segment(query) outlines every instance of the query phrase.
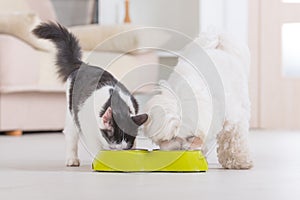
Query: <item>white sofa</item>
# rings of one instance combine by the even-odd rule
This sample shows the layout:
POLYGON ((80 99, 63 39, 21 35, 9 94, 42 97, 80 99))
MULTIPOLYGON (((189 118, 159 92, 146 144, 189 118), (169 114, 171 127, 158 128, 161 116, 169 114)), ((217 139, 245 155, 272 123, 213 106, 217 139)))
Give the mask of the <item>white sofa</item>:
MULTIPOLYGON (((59 82, 55 73, 54 58, 54 51, 51 45, 32 37, 30 31, 37 22, 47 20, 56 21, 55 12, 50 0, 11 0, 9 1, 0 1, 0 131, 15 133, 10 131, 21 130, 16 133, 21 133, 21 131, 32 131, 59 130, 63 129, 66 106, 64 90, 64 85, 59 82)), ((119 55, 122 51, 116 44, 111 47, 104 47, 97 50, 90 54, 92 49, 100 42, 113 35, 124 30, 129 30, 135 27, 122 25, 116 26, 87 25, 79 27, 71 27, 70 30, 79 37, 79 40, 84 50, 84 58, 91 64, 100 65, 113 58, 119 55)), ((158 63, 157 55, 152 52, 143 52, 145 53, 129 54, 124 55, 116 61, 112 63, 109 69, 117 78, 121 78, 137 66, 149 63, 158 63)), ((157 72, 154 66, 152 72, 147 74, 147 80, 155 81, 157 77, 157 72)), ((145 78, 141 75, 135 76, 133 82, 139 83, 145 78)), ((135 42, 140 39, 135 37, 130 39, 135 42)), ((128 40, 124 45, 133 45, 128 40)))

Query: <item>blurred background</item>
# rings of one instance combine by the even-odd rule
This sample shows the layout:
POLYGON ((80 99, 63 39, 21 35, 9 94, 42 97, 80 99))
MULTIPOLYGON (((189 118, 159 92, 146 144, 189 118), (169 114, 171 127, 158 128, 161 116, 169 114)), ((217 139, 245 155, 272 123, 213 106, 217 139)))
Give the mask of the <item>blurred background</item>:
MULTIPOLYGON (((187 199, 199 199, 200 194, 202 198, 217 199, 300 199, 299 183, 300 119, 300 0, 0 0, 0 182, 0 199, 99 199, 99 195, 105 199, 150 199, 154 193, 158 198, 187 199), (90 173, 93 159, 82 142, 79 146, 79 157, 81 161, 81 168, 65 168, 65 147, 64 136, 61 132, 64 127, 66 106, 65 87, 56 77, 54 62, 54 50, 48 42, 35 38, 30 31, 42 21, 56 21, 68 27, 78 38, 83 50, 83 60, 99 67, 109 63, 109 71, 119 79, 133 71, 125 84, 132 90, 136 89, 130 83, 140 84, 145 81, 156 82, 162 78, 166 78, 178 61, 177 55, 169 52, 149 50, 125 53, 127 49, 134 49, 153 38, 160 42, 159 38, 154 35, 143 37, 133 34, 111 40, 100 48, 94 47, 119 33, 141 27, 161 27, 178 31, 193 39, 203 32, 230 34, 233 39, 249 46, 251 54, 251 63, 249 79, 249 88, 252 106, 251 111, 251 127, 249 142, 255 167, 250 170, 222 170, 214 151, 207 157, 210 170, 206 173, 191 173, 187 174, 175 173, 90 173), (170 71, 165 74, 157 66, 169 66, 170 71), (116 58, 114 63, 109 62, 116 58)), ((147 93, 147 88, 142 88, 134 93, 140 97, 147 93)))
MULTIPOLYGON (((91 48, 89 39, 94 38, 97 43, 117 33, 138 26, 148 26, 168 28, 184 33, 191 38, 195 38, 202 32, 210 31, 227 33, 237 40, 249 44, 252 60, 250 72, 249 87, 252 105, 252 112, 251 127, 261 129, 290 130, 298 130, 300 126, 300 79, 300 60, 299 56, 300 48, 299 41, 300 29, 300 1, 294 0, 190 0, 90 0, 0 0, 0 42, 0 77, 0 106, 1 110, 0 131, 7 132, 16 130, 27 131, 59 130, 63 129, 64 113, 64 101, 63 86, 57 82, 51 63, 50 57, 41 46, 28 39, 23 29, 32 27, 35 19, 57 21, 70 28, 79 38, 87 54, 91 48), (49 111, 57 111, 56 118, 47 116, 47 111, 41 102, 48 102, 52 104, 53 108, 49 107, 49 111), (35 18, 29 23, 28 13, 35 13, 35 18), (13 58, 19 55, 23 60, 13 58), (25 65, 27 70, 21 72, 25 65), (20 113, 15 115, 15 109, 20 113), (28 59, 34 57, 38 59, 28 59)), ((142 55, 129 55, 114 67, 115 76, 120 76, 137 64, 145 62, 159 63, 171 66, 176 65, 178 59, 175 55, 164 52, 150 52, 142 55), (128 69, 122 69, 121 65, 128 65, 128 69)), ((96 62, 109 58, 122 50, 110 47, 98 52, 96 62)), ((158 80, 161 76, 154 66, 152 80, 158 80)))

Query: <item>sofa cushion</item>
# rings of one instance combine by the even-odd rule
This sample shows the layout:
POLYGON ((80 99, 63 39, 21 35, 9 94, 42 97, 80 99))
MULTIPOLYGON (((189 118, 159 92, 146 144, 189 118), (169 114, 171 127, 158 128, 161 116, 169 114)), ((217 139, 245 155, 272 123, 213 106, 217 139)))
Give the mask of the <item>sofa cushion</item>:
POLYGON ((145 92, 150 88, 145 86, 150 84, 155 83, 158 81, 159 70, 158 63, 158 59, 157 55, 153 52, 142 53, 131 55, 133 54, 129 54, 106 52, 95 51, 93 52, 84 52, 83 56, 85 61, 92 65, 100 66, 105 69, 111 73, 127 87, 131 91, 145 92))
POLYGON ((63 92, 64 90, 63 84, 59 82, 55 73, 54 59, 53 54, 46 52, 36 50, 29 45, 22 41, 12 36, 6 35, 0 35, 0 92, 41 91, 59 91, 63 92))
MULTIPOLYGON (((56 74, 54 52, 50 53, 49 52, 37 51, 27 44, 11 36, 5 35, 0 35, 0 92, 3 93, 38 91, 46 92, 44 91, 53 92, 65 92, 64 84, 60 82, 56 74)), ((138 55, 123 54, 104 52, 96 52, 83 51, 83 60, 93 65, 105 67, 119 79, 120 79, 132 90, 139 84, 141 84, 147 80, 155 81, 157 77, 157 70, 156 66, 149 68, 150 72, 145 72, 148 76, 142 76, 135 73, 141 73, 137 68, 142 65, 149 64, 156 65, 157 61, 157 56, 153 53, 142 54, 138 55), (111 62, 111 65, 105 66, 106 65, 111 62)))
POLYGON ((36 51, 28 45, 20 40, 14 37, 7 35, 0 35, 0 91, 3 91, 6 86, 10 86, 12 90, 12 88, 21 87, 19 86, 26 87, 32 87, 37 84, 38 78, 38 67, 37 60, 31 58, 37 57, 36 51))
POLYGON ((134 54, 136 49, 142 50, 145 52, 149 51, 149 48, 162 48, 172 36, 170 32, 162 30, 160 31, 157 29, 149 29, 144 27, 133 25, 124 24, 118 25, 105 25, 91 24, 93 25, 75 26, 68 28, 79 40, 80 44, 84 50, 104 51, 115 52, 130 52, 134 54))

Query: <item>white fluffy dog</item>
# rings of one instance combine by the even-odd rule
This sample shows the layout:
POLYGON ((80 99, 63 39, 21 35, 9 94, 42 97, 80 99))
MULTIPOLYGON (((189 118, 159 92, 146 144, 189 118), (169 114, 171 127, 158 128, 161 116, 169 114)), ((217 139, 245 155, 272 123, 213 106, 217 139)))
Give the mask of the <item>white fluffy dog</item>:
MULTIPOLYGON (((161 81, 158 89, 159 93, 151 98, 147 103, 146 107, 146 111, 149 115, 149 119, 144 128, 145 135, 152 139, 162 149, 168 150, 185 149, 201 149, 205 144, 207 138, 207 134, 211 124, 213 108, 210 93, 204 78, 187 62, 179 57, 179 61, 170 77, 167 81, 161 81)), ((234 42, 224 35, 209 35, 202 34, 194 41, 202 47, 215 65, 223 84, 225 100, 224 104, 225 108, 225 118, 217 132, 217 142, 218 146, 217 150, 219 163, 225 168, 232 169, 247 169, 252 167, 252 162, 250 158, 249 153, 247 138, 249 130, 250 108, 250 104, 248 90, 248 78, 250 59, 249 51, 247 47, 239 43, 234 42)), ((188 51, 192 54, 198 52, 188 51)), ((188 50, 189 45, 185 48, 188 50)))

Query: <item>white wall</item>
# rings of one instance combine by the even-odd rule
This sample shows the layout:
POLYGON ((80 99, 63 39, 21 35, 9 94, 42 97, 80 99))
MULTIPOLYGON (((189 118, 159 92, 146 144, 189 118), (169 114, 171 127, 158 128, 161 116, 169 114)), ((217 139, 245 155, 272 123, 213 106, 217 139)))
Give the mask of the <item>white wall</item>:
POLYGON ((124 1, 118 0, 99 0, 99 23, 102 24, 117 24, 121 23, 123 19, 122 20, 121 16, 124 16, 124 1))
POLYGON ((224 0, 201 0, 200 11, 200 27, 201 31, 206 31, 211 28, 213 28, 219 30, 224 30, 225 26, 225 15, 224 4, 224 0))
POLYGON ((54 6, 59 22, 66 26, 77 25, 79 25, 91 23, 92 19, 93 9, 93 0, 51 0, 54 6))
POLYGON ((139 24, 145 24, 150 26, 154 26, 163 27, 174 29, 181 32, 186 34, 189 36, 194 37, 198 35, 200 21, 199 18, 199 0, 131 0, 132 4, 131 10, 132 22, 139 24))
MULTIPOLYGON (((211 27, 215 27, 217 31, 226 32, 243 41, 247 41, 248 35, 248 0, 130 0, 130 15, 133 24, 171 28, 184 33, 192 37, 194 37, 198 35, 200 31, 205 31, 211 27)), ((101 0, 100 7, 100 23, 105 24, 110 24, 123 23, 124 15, 124 0, 101 0)))
MULTIPOLYGON (((130 15, 132 23, 141 25, 150 26, 170 28, 184 33, 192 37, 198 36, 200 23, 199 14, 199 0, 130 0, 130 15)), ((111 24, 122 23, 124 18, 124 0, 101 0, 100 11, 100 23, 105 24, 111 24)))
POLYGON ((242 40, 246 42, 248 42, 248 0, 224 0, 226 1, 225 8, 225 20, 226 18, 225 25, 225 30, 233 35, 237 38, 242 40))
POLYGON ((232 35, 238 39, 247 42, 248 40, 248 0, 201 0, 200 11, 200 28, 202 31, 206 31, 212 27, 216 28, 217 31, 226 32, 232 35))

